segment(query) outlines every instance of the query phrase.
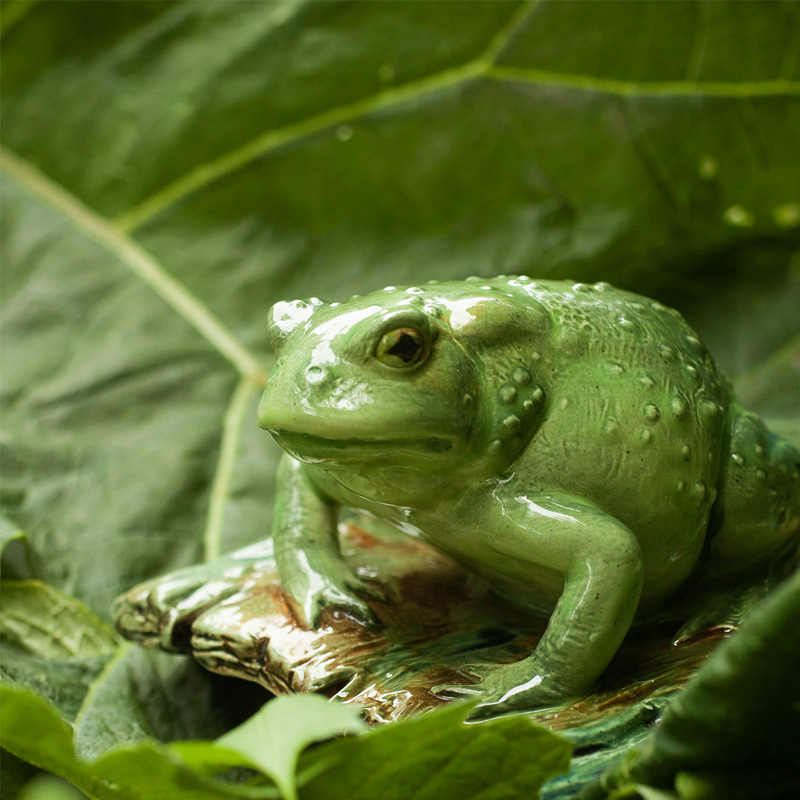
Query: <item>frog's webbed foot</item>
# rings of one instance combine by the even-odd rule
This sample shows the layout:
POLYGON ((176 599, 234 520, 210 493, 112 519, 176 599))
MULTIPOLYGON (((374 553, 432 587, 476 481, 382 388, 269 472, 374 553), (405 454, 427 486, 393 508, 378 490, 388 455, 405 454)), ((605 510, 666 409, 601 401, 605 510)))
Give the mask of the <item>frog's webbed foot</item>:
POLYGON ((507 712, 553 706, 585 693, 612 659, 630 625, 639 601, 643 577, 643 560, 640 545, 631 531, 622 523, 583 499, 563 494, 532 494, 528 496, 511 493, 500 497, 503 513, 492 518, 492 553, 499 557, 488 566, 517 580, 526 581, 528 564, 532 572, 546 568, 563 576, 564 585, 546 628, 533 653, 519 662, 468 669, 483 681, 470 687, 449 687, 448 695, 476 696, 481 700, 472 717, 488 717, 507 712))
POLYGON ((322 495, 304 472, 304 465, 285 455, 278 469, 278 488, 273 528, 276 562, 284 590, 291 601, 298 620, 314 630, 319 627, 323 610, 327 608, 337 609, 365 625, 373 627, 378 625, 378 621, 370 606, 358 595, 365 595, 385 602, 381 593, 352 572, 343 558, 338 540, 336 504, 322 495))
POLYGON ((303 621, 313 630, 320 626, 322 612, 326 609, 332 608, 340 611, 369 627, 378 627, 380 623, 371 607, 357 595, 362 594, 385 603, 387 598, 379 590, 362 580, 342 564, 340 568, 325 575, 305 572, 301 575, 296 574, 282 578, 286 592, 295 602, 295 607, 302 613, 303 621))
POLYGON ((431 688, 431 692, 440 699, 455 700, 483 698, 492 682, 490 676, 496 672, 498 668, 482 664, 466 664, 457 669, 459 673, 472 680, 472 683, 460 684, 440 684, 431 688))
POLYGON ((515 711, 526 711, 560 704, 569 699, 569 693, 554 685, 553 681, 542 675, 530 672, 528 661, 515 664, 485 665, 465 665, 459 671, 466 675, 480 679, 480 683, 436 686, 432 691, 436 696, 446 699, 478 699, 478 703, 469 715, 471 719, 483 719, 515 711))

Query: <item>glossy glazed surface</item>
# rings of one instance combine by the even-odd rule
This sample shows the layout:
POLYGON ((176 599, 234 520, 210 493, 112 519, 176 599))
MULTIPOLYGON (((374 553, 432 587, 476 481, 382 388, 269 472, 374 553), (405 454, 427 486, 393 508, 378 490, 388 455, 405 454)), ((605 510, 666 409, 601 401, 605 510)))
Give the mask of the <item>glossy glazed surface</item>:
POLYGON ((339 505, 362 510, 428 543, 488 579, 495 591, 531 612, 551 615, 546 630, 531 656, 513 663, 473 669, 483 680, 477 687, 451 686, 451 693, 478 692, 484 714, 551 704, 586 691, 610 662, 637 612, 655 608, 682 586, 706 550, 722 568, 731 571, 774 556, 794 536, 800 523, 800 454, 787 442, 768 433, 759 419, 738 404, 704 347, 678 313, 654 301, 601 284, 541 281, 519 277, 393 288, 330 306, 318 300, 276 304, 269 320, 278 360, 259 410, 259 422, 287 453, 280 469, 274 531, 275 555, 283 584, 309 626, 316 627, 323 609, 332 605, 369 624, 376 619, 361 594, 376 590, 348 570, 340 552, 335 523, 339 505))

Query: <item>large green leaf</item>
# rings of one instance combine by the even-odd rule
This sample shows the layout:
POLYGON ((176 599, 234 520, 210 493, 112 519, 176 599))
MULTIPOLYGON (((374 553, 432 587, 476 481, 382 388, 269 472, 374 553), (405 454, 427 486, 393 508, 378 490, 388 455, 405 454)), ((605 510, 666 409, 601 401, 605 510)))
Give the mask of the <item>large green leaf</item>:
POLYGON ((333 297, 391 282, 510 270, 604 278, 649 290, 675 291, 676 274, 727 248, 761 240, 798 241, 788 207, 797 202, 800 173, 789 133, 800 128, 800 91, 790 29, 799 12, 793 3, 619 4, 473 2, 465 15, 454 3, 392 4, 289 3, 41 3, 10 19, 3 41, 4 335, 16 344, 3 350, 8 513, 46 556, 43 577, 86 600, 102 616, 119 588, 183 562, 240 544, 267 531, 274 448, 256 429, 250 408, 267 363, 263 315, 276 298, 319 292, 333 297), (753 225, 729 224, 734 205, 746 210, 753 225), (227 436, 219 458, 225 411, 227 436))
MULTIPOLYGON (((794 152, 800 128, 800 7, 793 2, 600 3, 500 0, 402 2, 57 2, 14 1, 0 4, 2 43, 2 217, 0 231, 2 338, 2 510, 12 534, 24 529, 32 557, 24 573, 76 599, 104 621, 113 597, 143 579, 261 538, 269 530, 276 448, 255 426, 255 402, 271 362, 264 323, 267 307, 277 299, 318 294, 334 300, 390 284, 503 272, 608 280, 679 304, 708 340, 745 400, 800 443, 799 275, 800 165, 794 152)), ((127 739, 215 736, 226 716, 203 715, 216 694, 206 679, 181 680, 187 666, 118 652, 106 670, 106 656, 56 658, 9 648, 5 676, 47 695, 70 722, 78 714, 78 742, 92 753, 127 739), (141 712, 164 688, 197 714, 184 725, 180 714, 141 712)), ((81 626, 82 607, 58 625, 81 626)))

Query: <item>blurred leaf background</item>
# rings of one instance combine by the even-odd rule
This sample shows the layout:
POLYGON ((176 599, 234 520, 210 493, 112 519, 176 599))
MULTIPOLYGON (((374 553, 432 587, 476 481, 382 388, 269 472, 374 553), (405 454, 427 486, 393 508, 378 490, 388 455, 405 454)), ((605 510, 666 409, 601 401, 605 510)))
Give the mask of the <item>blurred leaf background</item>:
POLYGON ((5 0, 1 5, 2 111, 2 526, 6 583, 3 677, 49 698, 77 730, 77 742, 93 755, 122 740, 213 737, 232 726, 264 695, 209 678, 181 660, 161 658, 118 645, 104 623, 113 597, 146 578, 267 536, 277 448, 255 425, 255 404, 272 362, 265 330, 266 311, 277 300, 316 295, 335 301, 379 287, 501 273, 607 281, 676 304, 700 333, 742 396, 776 430, 800 443, 800 6, 794 2, 596 2, 541 0, 170 2, 96 2, 5 0))

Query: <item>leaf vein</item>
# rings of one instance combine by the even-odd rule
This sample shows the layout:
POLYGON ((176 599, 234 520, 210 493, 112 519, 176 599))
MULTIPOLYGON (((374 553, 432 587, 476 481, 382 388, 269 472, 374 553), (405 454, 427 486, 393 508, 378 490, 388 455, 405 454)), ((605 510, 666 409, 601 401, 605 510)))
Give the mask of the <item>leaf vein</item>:
POLYGON ((76 733, 82 722, 84 717, 95 700, 95 696, 103 683, 116 666, 126 655, 130 649, 130 645, 126 642, 122 642, 119 646, 116 653, 108 661, 92 683, 79 708, 72 723, 72 727, 76 733))
POLYGON ((250 377, 243 377, 238 383, 233 393, 224 418, 222 439, 219 458, 211 490, 207 520, 204 536, 204 558, 206 562, 216 559, 220 556, 225 507, 229 497, 231 482, 247 409, 253 391, 258 386, 250 377))
POLYGON ((107 220, 86 206, 76 197, 8 149, 0 147, 0 167, 21 184, 61 214, 88 237, 112 253, 136 275, 148 285, 227 359, 231 362, 242 375, 250 376, 255 382, 266 385, 267 373, 253 354, 249 352, 210 310, 163 266, 155 257, 107 220))
POLYGON ((518 32, 526 23, 541 0, 525 0, 520 6, 510 17, 508 21, 495 36, 480 61, 490 64, 496 63, 499 58, 518 32))
POLYGON ((295 123, 269 131, 215 159, 198 166, 115 219, 115 225, 127 232, 135 231, 158 214, 202 188, 269 153, 343 123, 389 107, 393 107, 454 86, 462 85, 486 71, 482 62, 470 62, 463 66, 442 72, 412 83, 386 90, 346 105, 333 108, 295 123))
MULTIPOLYGON (((113 223, 124 232, 133 233, 159 214, 219 179, 270 153, 346 122, 350 122, 374 112, 396 107, 449 88, 461 87, 476 79, 531 84, 537 86, 624 96, 707 96, 737 98, 790 95, 800 97, 800 81, 780 80, 749 82, 730 82, 666 81, 642 82, 602 78, 493 64, 486 55, 459 66, 402 86, 388 89, 349 104, 333 108, 287 126, 269 130, 248 142, 216 158, 198 166, 156 192, 116 218, 113 223)), ((525 9, 528 14, 533 7, 533 3, 525 9)), ((494 53, 494 48, 489 48, 487 55, 494 53)))
POLYGON ((530 68, 522 68, 502 65, 489 67, 487 77, 498 80, 535 84, 540 86, 557 87, 623 96, 708 96, 726 98, 742 98, 784 96, 800 96, 800 81, 781 79, 744 82, 730 81, 636 81, 597 77, 568 73, 558 73, 530 68))

